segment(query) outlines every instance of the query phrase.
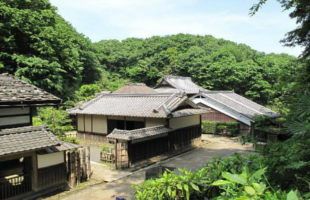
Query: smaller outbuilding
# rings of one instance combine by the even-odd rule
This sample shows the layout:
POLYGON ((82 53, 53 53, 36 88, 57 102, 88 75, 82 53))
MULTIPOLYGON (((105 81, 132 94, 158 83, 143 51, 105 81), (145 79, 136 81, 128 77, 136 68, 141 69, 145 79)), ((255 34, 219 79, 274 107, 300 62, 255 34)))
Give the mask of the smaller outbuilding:
POLYGON ((80 146, 60 141, 49 131, 48 126, 43 125, 39 126, 27 126, 16 128, 4 129, 0 131, 0 200, 32 198, 59 189, 65 188, 67 185, 67 179, 65 153, 68 150, 77 148, 80 146))

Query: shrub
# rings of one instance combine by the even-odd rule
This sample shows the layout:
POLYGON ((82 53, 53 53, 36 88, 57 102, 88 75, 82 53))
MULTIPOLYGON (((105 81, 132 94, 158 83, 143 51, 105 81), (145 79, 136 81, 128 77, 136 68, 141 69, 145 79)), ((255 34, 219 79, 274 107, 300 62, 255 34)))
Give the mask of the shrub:
POLYGON ((53 107, 48 107, 46 108, 41 108, 38 110, 38 114, 42 120, 45 125, 46 123, 49 127, 51 132, 56 135, 61 136, 63 136, 65 132, 73 130, 73 128, 70 124, 72 121, 69 116, 69 113, 66 111, 61 109, 57 109, 53 107))
POLYGON ((228 122, 213 122, 205 121, 203 122, 202 123, 202 132, 205 134, 221 134, 224 129, 228 129, 227 130, 228 135, 234 136, 238 134, 239 128, 239 123, 235 122, 230 123, 228 122))
POLYGON ((180 173, 178 176, 173 173, 168 173, 166 172, 157 179, 152 179, 145 181, 142 186, 132 186, 136 188, 135 199, 203 199, 203 197, 214 197, 220 195, 221 191, 219 187, 213 186, 212 187, 212 183, 219 179, 223 178, 222 173, 223 171, 227 171, 231 173, 242 173, 242 166, 247 166, 251 169, 258 170, 259 168, 260 157, 256 154, 252 154, 247 157, 239 154, 234 154, 233 156, 227 157, 214 158, 210 161, 201 169, 193 173, 184 169, 179 169, 180 173))
POLYGON ((76 139, 78 138, 72 137, 58 137, 59 140, 64 141, 70 143, 76 144, 80 144, 80 142, 76 139))
POLYGON ((269 143, 263 152, 264 159, 263 160, 263 164, 268 167, 267 172, 267 176, 269 177, 271 184, 275 186, 279 186, 283 189, 287 190, 290 189, 299 188, 300 191, 304 193, 310 190, 310 184, 302 180, 310 180, 310 139, 306 140, 295 140, 291 139, 284 142, 279 142, 269 143))
POLYGON ((104 144, 101 148, 102 153, 103 152, 107 152, 108 153, 110 149, 110 146, 106 144, 104 144))
POLYGON ((37 117, 33 117, 32 120, 34 126, 42 125, 43 123, 44 122, 40 119, 42 118, 37 117))

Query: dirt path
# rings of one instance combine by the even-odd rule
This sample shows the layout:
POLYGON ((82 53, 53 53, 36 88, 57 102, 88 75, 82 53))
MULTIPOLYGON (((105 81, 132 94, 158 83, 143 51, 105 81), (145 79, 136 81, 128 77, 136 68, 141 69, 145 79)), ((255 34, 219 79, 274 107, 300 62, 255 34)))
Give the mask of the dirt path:
MULTIPOLYGON (((138 185, 142 183, 145 179, 145 173, 147 169, 157 166, 163 166, 179 168, 185 168, 190 169, 194 171, 201 168, 205 163, 208 160, 215 156, 226 156, 234 154, 232 153, 248 154, 252 150, 251 145, 242 145, 228 138, 225 138, 213 136, 208 136, 204 135, 203 139, 211 142, 199 148, 189 152, 182 154, 178 156, 153 165, 135 172, 128 174, 122 174, 124 177, 111 182, 99 184, 82 190, 70 193, 64 197, 63 193, 44 200, 54 200, 58 199, 65 200, 106 200, 115 199, 115 196, 124 197, 128 199, 133 197, 134 193, 134 189, 129 187, 134 184, 138 185)), ((175 173, 178 173, 177 169, 175 173)))

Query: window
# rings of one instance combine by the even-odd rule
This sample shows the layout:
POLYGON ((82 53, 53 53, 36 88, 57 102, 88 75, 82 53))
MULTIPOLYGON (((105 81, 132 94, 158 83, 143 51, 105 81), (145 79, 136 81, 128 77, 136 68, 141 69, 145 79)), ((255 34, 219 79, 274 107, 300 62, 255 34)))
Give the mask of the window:
POLYGON ((116 128, 122 130, 132 130, 136 129, 145 128, 145 123, 140 121, 132 121, 116 120, 108 120, 108 134, 109 134, 116 128))

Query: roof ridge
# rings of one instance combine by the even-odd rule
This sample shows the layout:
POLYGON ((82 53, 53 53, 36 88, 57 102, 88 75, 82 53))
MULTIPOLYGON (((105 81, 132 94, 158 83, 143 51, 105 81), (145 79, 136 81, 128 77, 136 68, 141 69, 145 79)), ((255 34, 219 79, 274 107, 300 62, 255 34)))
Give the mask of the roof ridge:
POLYGON ((168 78, 181 79, 187 79, 191 80, 193 78, 189 77, 179 76, 175 76, 163 75, 164 80, 166 78, 170 79, 168 78))
POLYGON ((163 107, 166 113, 170 113, 170 112, 167 107, 167 102, 172 100, 178 93, 172 93, 174 94, 170 95, 170 97, 164 102, 160 105, 154 109, 153 110, 153 111, 158 112, 161 107, 163 107))
POLYGON ((42 131, 45 130, 49 130, 49 127, 45 124, 41 125, 35 126, 26 126, 14 128, 10 128, 2 129, 0 132, 0 136, 13 134, 17 134, 23 132, 28 132, 42 130, 42 131))

